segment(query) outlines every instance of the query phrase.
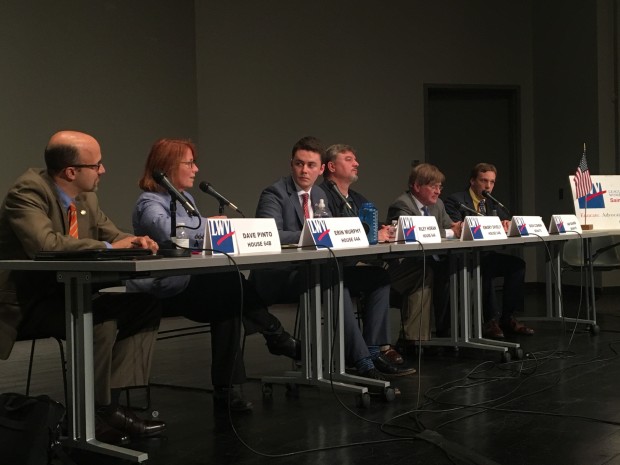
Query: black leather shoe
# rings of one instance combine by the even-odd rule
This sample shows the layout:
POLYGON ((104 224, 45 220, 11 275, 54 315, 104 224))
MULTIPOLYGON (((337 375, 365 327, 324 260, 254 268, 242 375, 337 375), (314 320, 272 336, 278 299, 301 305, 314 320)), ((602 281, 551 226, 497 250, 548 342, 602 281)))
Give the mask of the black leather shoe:
POLYGON ((282 333, 275 335, 264 335, 269 352, 275 355, 283 355, 295 360, 301 360, 301 341, 293 337, 287 331, 282 331, 282 333))
POLYGON ((216 409, 225 410, 230 409, 231 412, 239 413, 244 412, 249 412, 253 410, 253 404, 242 397, 241 393, 232 388, 215 388, 213 394, 214 405, 216 409))
POLYGON ((373 362, 377 370, 386 375, 393 376, 405 376, 416 372, 415 368, 398 366, 393 364, 382 354, 374 360, 373 358, 373 362))
POLYGON ((127 444, 129 441, 129 436, 126 434, 114 428, 108 424, 98 415, 96 415, 95 420, 95 438, 100 441, 110 444, 115 445, 127 444))
POLYGON ((141 438, 157 436, 164 432, 166 428, 166 424, 162 421, 150 420, 144 420, 136 416, 134 412, 127 408, 122 406, 114 407, 107 407, 99 410, 97 413, 105 423, 114 428, 129 435, 132 438, 141 438))

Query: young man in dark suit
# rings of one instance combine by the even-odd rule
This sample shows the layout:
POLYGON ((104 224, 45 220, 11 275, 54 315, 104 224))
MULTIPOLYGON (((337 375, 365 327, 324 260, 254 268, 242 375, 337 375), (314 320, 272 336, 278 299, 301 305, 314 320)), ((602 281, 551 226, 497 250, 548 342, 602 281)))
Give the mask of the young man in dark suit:
MULTIPOLYGON (((388 320, 390 280, 387 272, 380 267, 364 266, 344 266, 344 283, 345 289, 344 304, 345 359, 348 364, 355 367, 360 376, 377 379, 385 379, 385 375, 398 376, 413 373, 415 369, 407 369, 396 366, 384 355, 380 353, 380 347, 389 343, 390 335, 388 320), (362 335, 355 318, 351 295, 357 296, 363 292, 365 296, 366 308, 362 335)), ((327 198, 325 192, 315 184, 318 177, 324 170, 323 158, 324 150, 322 143, 314 137, 304 137, 295 144, 292 150, 290 163, 291 175, 280 179, 262 191, 257 207, 256 218, 275 218, 281 244, 295 244, 299 242, 305 219, 313 217, 313 210, 320 200, 327 198)), ((258 290, 268 302, 297 300, 300 289, 298 281, 298 274, 294 269, 261 271, 253 274, 258 290), (286 297, 282 296, 282 291, 286 292, 286 297)))
MULTIPOLYGON (((514 313, 523 310, 524 302, 524 287, 525 265, 524 261, 516 256, 494 252, 485 252, 481 258, 481 266, 484 322, 483 336, 489 338, 504 338, 505 333, 528 335, 534 335, 533 329, 521 323, 515 318, 514 313), (493 284, 493 280, 498 277, 504 277, 502 306, 498 305, 493 284)), ((507 232, 510 222, 510 218, 507 212, 498 205, 491 199, 484 196, 483 192, 492 193, 496 181, 497 171, 494 165, 486 163, 479 163, 473 167, 470 176, 469 185, 466 190, 451 194, 446 200, 445 204, 447 213, 455 221, 463 221, 465 217, 473 215, 472 210, 483 215, 498 216, 507 232)))

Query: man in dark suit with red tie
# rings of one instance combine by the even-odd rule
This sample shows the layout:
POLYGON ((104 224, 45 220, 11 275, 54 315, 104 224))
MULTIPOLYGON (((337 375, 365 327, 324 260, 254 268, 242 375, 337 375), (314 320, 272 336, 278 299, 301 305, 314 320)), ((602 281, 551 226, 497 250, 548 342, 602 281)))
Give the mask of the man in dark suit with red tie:
MULTIPOLYGON (((521 258, 511 255, 494 252, 486 252, 481 257, 481 266, 484 322, 483 336, 490 338, 503 338, 505 333, 513 334, 534 335, 533 329, 521 323, 514 317, 514 313, 523 310, 524 302, 524 287, 525 263, 521 258), (498 305, 493 284, 493 280, 498 277, 504 277, 502 306, 498 305)), ((483 192, 491 193, 495 185, 497 173, 497 169, 494 165, 486 163, 478 163, 471 171, 468 189, 451 195, 446 199, 445 204, 446 211, 454 221, 463 221, 466 216, 470 216, 477 212, 483 215, 498 216, 504 226, 505 230, 509 228, 510 220, 509 214, 490 198, 484 196, 483 192)))
MULTIPOLYGON (((344 292, 344 322, 345 360, 348 365, 356 368, 358 376, 383 380, 387 376, 401 376, 414 373, 416 369, 397 366, 380 351, 380 347, 389 344, 390 332, 388 315, 390 282, 388 271, 376 266, 345 266, 343 270, 344 292), (358 328, 351 297, 357 297, 364 294, 366 305, 363 329, 358 328)), ((325 202, 326 194, 315 182, 325 169, 323 158, 325 149, 320 141, 313 137, 303 137, 292 147, 290 163, 291 174, 275 182, 261 193, 256 212, 256 218, 275 218, 281 244, 298 243, 306 218, 313 218, 314 208, 322 198, 325 202)), ((282 293, 287 294, 285 300, 297 297, 301 289, 297 271, 293 269, 280 270, 259 270, 252 274, 259 292, 267 303, 282 300, 282 293)))

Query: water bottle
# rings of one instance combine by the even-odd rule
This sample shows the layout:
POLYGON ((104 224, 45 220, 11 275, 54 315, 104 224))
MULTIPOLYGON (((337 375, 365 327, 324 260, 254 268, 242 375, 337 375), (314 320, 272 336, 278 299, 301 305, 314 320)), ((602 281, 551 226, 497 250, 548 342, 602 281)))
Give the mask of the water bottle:
POLYGON ((364 228, 367 232, 368 242, 372 245, 377 244, 378 240, 378 211, 375 206, 371 202, 367 202, 362 204, 359 215, 361 221, 364 228))
POLYGON ((319 203, 315 205, 313 213, 313 218, 326 218, 331 216, 328 210, 326 204, 326 202, 322 197, 319 201, 319 203))
POLYGON ((179 247, 185 248, 189 248, 189 236, 187 231, 185 227, 185 223, 178 223, 176 230, 176 236, 174 242, 179 247))

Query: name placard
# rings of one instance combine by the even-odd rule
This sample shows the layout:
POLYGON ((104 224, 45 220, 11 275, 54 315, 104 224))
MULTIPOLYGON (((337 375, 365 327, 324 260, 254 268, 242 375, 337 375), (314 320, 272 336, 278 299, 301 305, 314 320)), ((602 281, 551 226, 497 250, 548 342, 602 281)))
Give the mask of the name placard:
POLYGON ((549 232, 552 234, 562 234, 572 232, 582 233, 582 229, 579 221, 575 215, 554 214, 551 217, 549 228, 549 232))
POLYGON ((478 240, 485 240, 506 239, 507 237, 499 217, 495 216, 467 216, 465 219, 462 230, 461 241, 478 240))
POLYGON ((298 246, 314 246, 318 249, 327 247, 335 249, 362 247, 369 245, 366 234, 359 218, 355 217, 337 217, 335 218, 307 219, 304 225, 298 246))
POLYGON ((417 242, 424 243, 441 243, 441 235, 435 216, 400 216, 398 222, 396 237, 396 242, 413 243, 417 242))
POLYGON ((530 235, 537 236, 548 236, 549 233, 541 217, 539 216, 514 216, 512 219, 509 227, 508 236, 515 237, 521 236, 526 237, 530 235))
POLYGON ((235 218, 233 219, 208 219, 205 225, 204 242, 203 248, 210 249, 204 252, 209 255, 218 255, 225 253, 233 255, 263 252, 281 252, 281 247, 277 227, 273 218, 262 218, 258 219, 246 218, 235 218))
POLYGON ((255 253, 260 252, 281 252, 281 246, 278 231, 274 218, 236 218, 231 221, 236 231, 235 235, 239 254, 255 253))

